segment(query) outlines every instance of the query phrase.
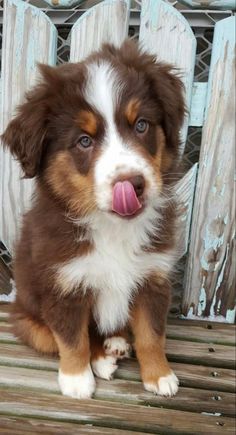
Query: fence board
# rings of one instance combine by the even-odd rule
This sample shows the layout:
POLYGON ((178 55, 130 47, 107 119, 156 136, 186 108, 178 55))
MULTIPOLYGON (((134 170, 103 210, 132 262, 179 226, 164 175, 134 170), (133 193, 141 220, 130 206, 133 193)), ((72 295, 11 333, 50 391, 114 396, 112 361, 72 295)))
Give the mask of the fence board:
MULTIPOLYGON (((57 33, 56 29, 47 16, 41 12, 38 8, 32 6, 25 2, 17 0, 6 0, 4 9, 3 26, 2 71, 1 75, 2 85, 2 101, 0 115, 0 133, 3 132, 14 113, 17 105, 22 101, 25 91, 35 83, 37 77, 36 64, 38 62, 53 64, 56 62, 56 45, 57 33)), ((18 163, 12 157, 9 152, 0 147, 0 231, 1 237, 8 248, 12 250, 13 242, 16 238, 17 230, 19 226, 20 217, 28 205, 28 201, 31 195, 33 183, 29 180, 19 180, 21 173, 18 163)))
MULTIPOLYGON (((175 65, 180 71, 185 88, 186 96, 186 103, 189 110, 190 110, 196 50, 196 40, 191 28, 186 19, 182 16, 180 12, 162 0, 142 0, 140 31, 140 40, 144 48, 156 55, 158 59, 175 65)), ((182 131, 182 150, 183 152, 187 136, 188 124, 188 115, 186 117, 182 131)))
POLYGON ((119 46, 127 36, 128 32, 129 10, 129 0, 106 0, 90 9, 77 20, 72 29, 71 34, 71 38, 70 61, 77 62, 83 59, 93 51, 99 49, 102 43, 109 42, 119 46))
POLYGON ((235 125, 234 123, 235 105, 234 85, 235 71, 234 67, 235 57, 234 51, 235 47, 234 35, 235 29, 235 17, 229 17, 216 24, 210 70, 206 116, 203 132, 199 166, 199 171, 195 202, 193 212, 193 218, 190 247, 186 273, 186 285, 183 300, 183 312, 189 318, 200 317, 208 317, 212 320, 216 319, 233 323, 235 316, 235 287, 234 258, 235 254, 234 223, 235 210, 234 187, 235 125))
POLYGON ((229 9, 230 10, 235 10, 236 6, 235 4, 235 0, 186 0, 180 0, 180 3, 184 4, 190 7, 198 9, 218 9, 225 10, 229 9))

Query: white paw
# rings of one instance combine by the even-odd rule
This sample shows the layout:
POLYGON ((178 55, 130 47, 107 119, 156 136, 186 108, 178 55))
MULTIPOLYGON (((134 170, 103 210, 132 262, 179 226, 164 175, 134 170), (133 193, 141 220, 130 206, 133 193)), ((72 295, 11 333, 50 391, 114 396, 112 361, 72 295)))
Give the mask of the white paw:
POLYGON ((91 397, 95 390, 96 385, 93 373, 90 366, 89 364, 84 372, 80 374, 74 375, 64 374, 59 368, 58 379, 59 384, 62 394, 64 395, 79 399, 87 399, 91 397))
POLYGON ((148 391, 152 392, 159 395, 166 396, 173 396, 177 393, 178 389, 179 382, 177 377, 176 376, 172 371, 169 375, 162 377, 161 376, 157 382, 158 383, 144 383, 144 388, 148 391))
POLYGON ((105 340, 103 345, 105 350, 106 355, 111 355, 119 359, 122 359, 126 357, 129 357, 131 352, 131 346, 123 337, 116 336, 109 338, 105 340))
POLYGON ((112 379, 114 373, 118 367, 116 363, 116 358, 112 356, 107 356, 105 357, 100 357, 96 360, 92 361, 91 366, 92 364, 93 373, 94 371, 95 375, 103 379, 110 380, 112 379))

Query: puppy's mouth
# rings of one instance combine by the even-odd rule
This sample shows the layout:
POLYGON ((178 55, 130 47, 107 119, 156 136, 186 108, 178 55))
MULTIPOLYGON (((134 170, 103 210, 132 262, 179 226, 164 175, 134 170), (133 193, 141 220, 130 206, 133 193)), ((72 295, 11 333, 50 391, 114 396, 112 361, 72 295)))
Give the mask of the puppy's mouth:
POLYGON ((138 215, 143 210, 144 205, 140 197, 138 197, 133 185, 130 181, 127 180, 123 181, 117 181, 113 187, 112 196, 112 211, 122 217, 130 218, 138 215))

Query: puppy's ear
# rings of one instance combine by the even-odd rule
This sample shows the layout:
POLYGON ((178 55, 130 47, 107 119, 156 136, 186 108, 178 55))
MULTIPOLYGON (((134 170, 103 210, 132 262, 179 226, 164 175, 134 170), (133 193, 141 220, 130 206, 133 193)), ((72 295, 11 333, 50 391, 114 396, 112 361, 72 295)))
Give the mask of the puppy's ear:
POLYGON ((167 147, 177 152, 179 145, 180 138, 179 137, 179 133, 184 120, 184 116, 186 112, 184 97, 184 87, 182 82, 178 76, 174 72, 174 68, 170 65, 161 64, 156 63, 152 68, 152 72, 151 72, 157 99, 162 108, 163 115, 162 122, 162 126, 166 136, 167 147))
POLYGON ((43 76, 44 81, 38 85, 32 90, 26 94, 26 102, 18 107, 17 116, 11 120, 1 138, 4 146, 8 146, 11 152, 20 163, 26 178, 32 178, 38 174, 40 167, 43 151, 46 145, 47 139, 47 121, 48 115, 47 100, 49 91, 49 87, 45 79, 46 74, 50 75, 50 80, 52 80, 53 72, 54 68, 49 67, 45 66, 40 66, 41 73, 43 76))

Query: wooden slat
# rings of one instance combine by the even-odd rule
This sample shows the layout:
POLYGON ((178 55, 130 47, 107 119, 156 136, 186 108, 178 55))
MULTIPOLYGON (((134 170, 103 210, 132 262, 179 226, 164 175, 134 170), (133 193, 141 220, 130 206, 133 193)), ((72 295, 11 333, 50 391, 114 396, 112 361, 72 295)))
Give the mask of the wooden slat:
POLYGON ((174 189, 175 194, 177 199, 178 206, 177 223, 177 232, 176 230, 177 238, 177 246, 178 258, 180 258, 187 253, 188 247, 190 227, 191 222, 193 201, 194 193, 195 189, 196 179, 198 164, 195 164, 184 176, 176 185, 174 189))
POLYGON ((189 318, 196 317, 208 317, 212 320, 217 317, 222 321, 234 323, 235 317, 235 249, 234 226, 235 210, 234 187, 235 120, 235 99, 233 93, 235 78, 235 17, 230 17, 218 22, 215 27, 207 99, 206 119, 204 124, 199 166, 198 180, 196 190, 196 197, 193 212, 193 217, 190 246, 186 274, 186 284, 183 299, 183 314, 189 318))
MULTIPOLYGON (((35 83, 37 77, 36 68, 37 62, 48 63, 54 64, 56 60, 56 51, 57 33, 56 29, 48 17, 37 8, 30 5, 26 2, 15 0, 6 0, 4 5, 3 28, 2 63, 1 77, 2 83, 2 103, 0 111, 0 135, 4 130, 13 115, 17 105, 22 101, 25 91, 35 83)), ((20 217, 27 206, 32 190, 32 182, 29 180, 19 180, 22 174, 18 164, 12 157, 8 151, 4 151, 2 146, 0 146, 0 235, 8 249, 12 250, 13 242, 16 238, 17 229, 20 222, 20 217)))
MULTIPOLYGON (((181 388, 175 398, 167 398, 154 395, 144 390, 141 382, 128 381, 117 379, 108 382, 100 379, 96 379, 97 386, 95 394, 95 399, 116 401, 149 406, 162 407, 187 411, 198 412, 219 413, 225 416, 232 416, 235 414, 234 399, 234 394, 230 393, 219 393, 216 391, 212 391, 197 389, 185 388, 181 388)), ((40 390, 49 393, 56 393, 61 394, 57 380, 57 373, 44 370, 37 370, 6 366, 0 366, 0 386, 6 388, 21 388, 40 390)))
MULTIPOLYGON (((158 59, 173 64, 180 69, 186 92, 186 102, 188 109, 190 109, 194 71, 196 47, 196 39, 188 23, 178 10, 162 0, 142 0, 141 7, 140 40, 145 49, 156 55, 158 59)), ((182 151, 184 151, 188 127, 188 116, 187 115, 182 131, 182 151)))
MULTIPOLYGON (((102 427, 103 428, 95 427, 91 424, 86 425, 82 425, 75 423, 59 423, 52 420, 51 421, 35 419, 28 419, 4 417, 0 416, 1 421, 0 434, 5 435, 33 435, 40 434, 53 435, 57 434, 68 435, 75 435, 73 434, 82 435, 92 434, 95 435, 102 435, 111 434, 111 429, 102 427)), ((140 435, 144 433, 138 432, 125 431, 117 429, 112 429, 112 435, 140 435)))
MULTIPOLYGON (((22 418, 0 415, 0 435, 35 435, 39 434, 52 435, 88 435, 111 435, 111 429, 102 427, 96 427, 91 424, 86 424, 82 425, 75 423, 58 422, 54 420, 48 420, 32 418, 22 418)), ((141 435, 144 433, 117 429, 112 428, 112 435, 141 435)))
POLYGON ((150 407, 144 407, 136 405, 123 404, 97 400, 79 401, 56 395, 37 392, 36 394, 27 390, 27 394, 23 395, 21 391, 14 390, 2 390, 0 397, 0 413, 7 413, 10 415, 43 418, 41 417, 65 421, 92 424, 99 426, 130 430, 134 430, 154 433, 185 434, 192 434, 193 428, 197 428, 195 434, 208 434, 206 433, 222 434, 222 426, 224 433, 234 433, 234 421, 232 418, 193 413, 168 409, 158 409, 150 407))
MULTIPOLYGON (((175 319, 169 318, 167 326, 167 337, 176 339, 180 339, 190 341, 196 341, 210 343, 214 343, 228 345, 235 345, 236 330, 236 326, 231 324, 224 324, 217 322, 211 322, 192 320, 175 319)), ((2 303, 0 306, 0 332, 4 325, 4 320, 7 324, 5 326, 5 331, 11 329, 11 325, 9 321, 9 313, 11 304, 7 303, 2 303)))
POLYGON ((189 122, 189 126, 194 126, 199 127, 203 125, 205 108, 206 104, 207 86, 208 86, 206 82, 195 82, 193 83, 192 94, 192 98, 191 105, 189 122))
MULTIPOLYGON (((233 346, 224 346, 224 345, 196 342, 195 343, 179 340, 168 339, 166 347, 167 355, 170 361, 187 363, 211 365, 212 366, 227 368, 234 368, 235 364, 235 352, 233 346)), ((9 327, 5 323, 0 325, 0 342, 15 343, 19 342, 13 334, 9 331, 9 327)))
MULTIPOLYGON (((187 387, 193 387, 205 389, 213 389, 228 392, 235 392, 235 374, 234 370, 212 367, 197 366, 190 364, 176 363, 172 362, 171 365, 172 369, 176 372, 182 386, 187 387)), ((58 367, 58 359, 52 357, 39 355, 32 349, 27 346, 4 343, 0 343, 0 365, 7 365, 17 367, 33 368, 37 369, 57 371, 58 367)), ((130 359, 120 362, 119 363, 119 367, 115 375, 116 378, 136 381, 140 381, 140 370, 136 359, 130 359)))
POLYGON ((105 0, 89 10, 78 19, 72 28, 71 37, 70 62, 77 62, 85 58, 94 50, 99 49, 102 43, 109 42, 119 46, 127 36, 128 32, 129 8, 129 0, 105 0))

